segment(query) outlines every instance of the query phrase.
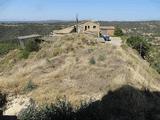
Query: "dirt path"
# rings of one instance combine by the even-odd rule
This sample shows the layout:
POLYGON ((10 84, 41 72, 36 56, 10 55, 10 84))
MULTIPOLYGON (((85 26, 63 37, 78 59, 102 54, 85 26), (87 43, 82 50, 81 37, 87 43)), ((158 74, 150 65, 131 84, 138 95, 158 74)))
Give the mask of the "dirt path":
POLYGON ((122 39, 119 37, 111 37, 111 41, 108 42, 115 46, 121 46, 122 44, 122 39))
POLYGON ((111 45, 120 47, 122 44, 122 39, 119 37, 111 37, 111 41, 106 41, 106 43, 103 38, 98 38, 97 40, 101 42, 105 42, 106 44, 113 44, 111 45))

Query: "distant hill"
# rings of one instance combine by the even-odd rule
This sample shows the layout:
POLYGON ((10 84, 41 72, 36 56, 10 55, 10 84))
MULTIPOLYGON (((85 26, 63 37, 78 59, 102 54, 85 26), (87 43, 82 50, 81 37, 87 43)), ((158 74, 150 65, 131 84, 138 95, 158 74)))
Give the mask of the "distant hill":
POLYGON ((12 24, 25 23, 42 23, 40 24, 47 23, 60 23, 64 22, 62 23, 68 22, 72 22, 72 21, 58 20, 43 20, 39 21, 0 21, 0 23, 8 24, 12 24))
POLYGON ((51 24, 53 25, 47 24, 37 24, 33 23, 35 24, 28 23, 22 24, 23 23, 19 24, 21 23, 17 24, 1 24, 0 27, 0 41, 3 41, 16 39, 16 37, 26 35, 32 34, 36 34, 47 35, 55 29, 60 29, 61 27, 61 25, 57 24, 51 24))
POLYGON ((131 21, 133 22, 129 21, 131 22, 124 21, 120 21, 116 22, 118 21, 108 22, 104 21, 100 21, 100 24, 103 25, 111 25, 118 26, 124 29, 125 31, 126 29, 127 34, 130 35, 137 35, 135 34, 147 36, 150 34, 152 34, 154 36, 160 36, 160 21, 131 21))
MULTIPOLYGON (((0 24, 0 41, 5 40, 10 40, 15 38, 18 36, 31 34, 33 33, 45 35, 49 34, 50 32, 56 29, 60 29, 64 27, 74 25, 75 23, 76 22, 72 21, 54 20, 49 20, 45 21, 1 21, 0 24)), ((142 35, 146 37, 158 36, 159 38, 160 34, 160 21, 137 21, 133 22, 121 21, 114 21, 110 22, 104 21, 99 21, 102 26, 118 26, 122 28, 126 33, 128 35, 142 35)))

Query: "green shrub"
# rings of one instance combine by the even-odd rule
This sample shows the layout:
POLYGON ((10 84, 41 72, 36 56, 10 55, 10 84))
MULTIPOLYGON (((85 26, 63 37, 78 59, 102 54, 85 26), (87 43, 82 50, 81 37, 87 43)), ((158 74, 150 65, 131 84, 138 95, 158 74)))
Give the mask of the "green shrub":
POLYGON ((121 28, 117 27, 115 29, 114 35, 117 36, 123 36, 124 34, 121 28))
POLYGON ((100 54, 98 60, 100 61, 104 61, 106 58, 106 56, 101 54, 101 56, 100 54))
POLYGON ((24 49, 25 50, 21 50, 19 54, 19 58, 23 59, 27 59, 29 56, 30 52, 24 49))
POLYGON ((74 120, 74 112, 73 108, 70 103, 65 99, 61 99, 63 100, 58 99, 56 103, 57 104, 46 105, 40 108, 39 106, 39 108, 34 105, 35 104, 30 105, 27 109, 21 112, 19 116, 20 118, 20 120, 74 120))
POLYGON ((160 73, 160 62, 156 62, 158 63, 153 63, 152 67, 155 69, 156 69, 157 72, 160 73))
POLYGON ((89 61, 90 64, 96 64, 96 61, 94 57, 91 57, 89 61))
POLYGON ((28 106, 28 108, 24 110, 22 110, 19 114, 19 116, 20 120, 38 120, 38 115, 37 117, 38 110, 36 108, 35 104, 30 104, 32 105, 28 106))
POLYGON ((30 82, 29 80, 27 84, 24 88, 24 92, 29 92, 37 88, 37 84, 36 86, 30 79, 30 82))
POLYGON ((30 42, 29 40, 27 44, 26 44, 24 49, 21 49, 20 53, 19 54, 19 58, 23 59, 27 59, 29 56, 31 52, 38 51, 40 49, 39 45, 40 44, 34 41, 30 40, 30 42))
POLYGON ((8 43, 0 43, 0 56, 7 54, 9 51, 14 49, 17 48, 17 45, 13 43, 14 44, 8 43))
POLYGON ((132 48, 137 50, 142 57, 145 58, 147 57, 150 51, 150 45, 146 40, 141 37, 138 36, 134 37, 133 36, 127 39, 127 44, 132 47, 132 48))
POLYGON ((7 102, 6 94, 4 94, 0 92, 0 108, 4 106, 7 102))
POLYGON ((39 49, 39 45, 36 41, 32 40, 31 40, 29 41, 28 41, 25 47, 25 50, 29 52, 32 52, 40 50, 39 49))

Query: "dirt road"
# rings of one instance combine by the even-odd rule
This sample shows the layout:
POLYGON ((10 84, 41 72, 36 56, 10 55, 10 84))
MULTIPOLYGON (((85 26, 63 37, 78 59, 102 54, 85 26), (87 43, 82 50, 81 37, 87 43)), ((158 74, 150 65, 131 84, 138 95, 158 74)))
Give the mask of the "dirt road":
POLYGON ((107 44, 112 44, 114 46, 121 46, 122 44, 122 39, 119 37, 111 37, 111 41, 106 41, 106 43, 103 38, 98 38, 98 41, 103 42, 104 42, 107 44))
POLYGON ((108 42, 115 46, 121 46, 122 44, 122 39, 119 37, 111 37, 111 41, 108 42))

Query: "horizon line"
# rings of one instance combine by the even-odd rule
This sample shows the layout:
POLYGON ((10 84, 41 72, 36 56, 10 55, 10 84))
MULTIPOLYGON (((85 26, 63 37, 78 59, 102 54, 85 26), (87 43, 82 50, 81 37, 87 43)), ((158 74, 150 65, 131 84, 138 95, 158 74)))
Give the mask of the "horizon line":
MULTIPOLYGON (((70 20, 58 19, 53 20, 55 19, 50 19, 46 20, 0 20, 0 22, 72 22, 77 20, 72 20, 74 19, 70 20)), ((81 19, 78 21, 90 21, 91 20, 96 21, 100 21, 104 22, 102 21, 107 22, 143 22, 156 21, 160 21, 160 19, 155 19, 151 20, 153 19, 149 20, 148 19, 136 20, 102 20, 88 19, 81 19)))

